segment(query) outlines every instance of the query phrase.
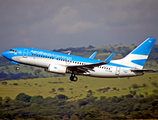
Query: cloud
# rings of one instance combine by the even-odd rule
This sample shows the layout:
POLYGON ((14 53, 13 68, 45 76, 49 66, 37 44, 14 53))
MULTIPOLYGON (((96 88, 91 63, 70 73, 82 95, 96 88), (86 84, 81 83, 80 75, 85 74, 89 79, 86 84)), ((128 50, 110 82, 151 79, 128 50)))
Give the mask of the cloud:
POLYGON ((77 22, 73 24, 68 25, 64 24, 60 25, 57 31, 57 33, 66 33, 70 34, 73 33, 77 33, 82 32, 88 29, 92 29, 97 27, 97 25, 90 22, 84 22, 80 21, 82 22, 77 22))
POLYGON ((158 0, 93 0, 73 0, 56 0, 58 1, 50 0, 45 1, 39 0, 23 0, 25 1, 17 0, 1 0, 0 9, 0 24, 1 28, 0 31, 0 51, 10 48, 23 46, 27 47, 42 48, 47 49, 60 48, 74 46, 88 46, 91 42, 91 45, 96 46, 100 46, 106 44, 115 44, 119 43, 128 44, 128 45, 132 43, 138 44, 148 37, 153 37, 158 38, 158 34, 157 33, 158 29, 157 25, 158 17, 157 15, 158 11, 157 7, 158 5, 158 0))
POLYGON ((70 34, 82 32, 89 29, 93 29, 97 27, 97 24, 93 23, 89 21, 83 21, 82 18, 80 18, 78 14, 79 14, 78 10, 70 7, 68 6, 66 7, 64 7, 60 10, 58 15, 56 15, 52 21, 52 24, 56 26, 57 28, 56 33, 60 34, 63 33, 70 34))
POLYGON ((68 6, 67 7, 63 7, 59 12, 54 18, 52 22, 54 24, 69 24, 73 23, 79 19, 78 15, 77 14, 78 11, 75 9, 68 6))

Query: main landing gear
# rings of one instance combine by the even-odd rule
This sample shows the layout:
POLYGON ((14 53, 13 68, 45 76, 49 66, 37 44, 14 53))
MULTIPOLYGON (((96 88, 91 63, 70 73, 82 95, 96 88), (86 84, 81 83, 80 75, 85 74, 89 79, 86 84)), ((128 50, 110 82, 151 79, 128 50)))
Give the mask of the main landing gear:
POLYGON ((70 77, 71 82, 72 81, 75 81, 75 83, 78 79, 73 72, 70 77))

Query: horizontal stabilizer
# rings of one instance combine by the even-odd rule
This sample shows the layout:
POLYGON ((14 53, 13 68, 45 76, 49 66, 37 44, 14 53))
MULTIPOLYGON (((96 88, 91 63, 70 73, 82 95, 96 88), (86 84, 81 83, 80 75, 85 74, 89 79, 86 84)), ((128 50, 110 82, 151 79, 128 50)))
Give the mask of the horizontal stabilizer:
POLYGON ((95 55, 96 57, 97 52, 95 52, 88 58, 93 59, 94 59, 95 55))
POLYGON ((112 59, 115 54, 115 52, 114 52, 104 61, 109 63, 112 59))
POLYGON ((149 73, 158 72, 158 70, 153 70, 141 69, 133 69, 130 71, 140 73, 149 73))

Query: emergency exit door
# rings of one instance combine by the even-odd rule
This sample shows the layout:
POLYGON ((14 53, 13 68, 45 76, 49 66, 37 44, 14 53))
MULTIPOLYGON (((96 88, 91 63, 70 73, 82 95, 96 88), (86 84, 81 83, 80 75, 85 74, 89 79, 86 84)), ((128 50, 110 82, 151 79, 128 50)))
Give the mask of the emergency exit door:
POLYGON ((23 53, 23 57, 25 57, 25 59, 28 55, 28 49, 24 49, 23 53))
POLYGON ((120 73, 120 67, 116 67, 116 73, 114 74, 119 75, 120 73))

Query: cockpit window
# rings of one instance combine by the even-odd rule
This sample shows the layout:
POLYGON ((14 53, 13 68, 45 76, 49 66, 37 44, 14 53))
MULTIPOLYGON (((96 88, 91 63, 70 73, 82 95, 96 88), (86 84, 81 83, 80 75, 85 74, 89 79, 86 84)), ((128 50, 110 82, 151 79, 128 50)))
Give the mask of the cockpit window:
POLYGON ((15 52, 17 52, 17 50, 10 49, 10 51, 15 52))

